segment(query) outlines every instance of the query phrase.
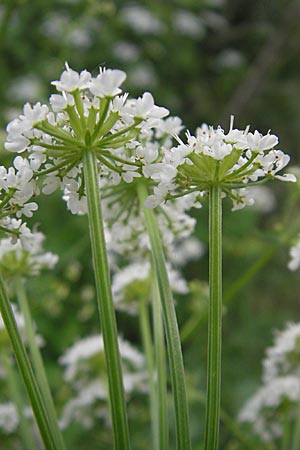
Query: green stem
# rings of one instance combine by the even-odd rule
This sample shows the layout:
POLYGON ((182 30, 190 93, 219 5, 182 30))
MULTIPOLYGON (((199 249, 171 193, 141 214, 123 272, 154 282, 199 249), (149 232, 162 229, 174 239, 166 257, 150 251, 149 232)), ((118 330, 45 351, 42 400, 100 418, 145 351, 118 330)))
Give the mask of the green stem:
POLYGON ((42 439, 45 445, 46 450, 57 450, 56 444, 50 428, 46 410, 38 385, 27 354, 21 339, 13 313, 3 280, 0 273, 0 309, 4 323, 10 339, 18 365, 27 391, 29 396, 32 407, 42 439))
POLYGON ((153 349, 153 345, 150 326, 149 321, 149 317, 147 305, 147 299, 144 297, 140 299, 140 311, 139 317, 141 334, 143 347, 145 355, 148 374, 149 388, 149 396, 150 412, 151 420, 152 442, 152 446, 153 450, 159 450, 159 427, 157 413, 157 403, 156 387, 154 379, 155 379, 154 353, 153 349))
POLYGON ((123 135, 127 133, 131 130, 135 128, 139 122, 140 121, 135 120, 135 122, 131 125, 117 132, 113 133, 112 133, 108 136, 101 139, 100 144, 100 148, 105 144, 107 143, 112 144, 114 143, 116 138, 123 135))
POLYGON ((207 315, 203 316, 195 315, 194 315, 190 317, 190 318, 184 325, 181 329, 181 340, 182 344, 186 342, 193 334, 199 327, 201 323, 204 319, 204 317, 207 319, 207 315))
POLYGON ((264 267, 265 267, 274 255, 278 248, 280 244, 276 243, 276 245, 274 245, 270 248, 265 251, 250 267, 246 269, 238 279, 233 282, 225 292, 223 300, 224 300, 224 304, 228 304, 243 287, 264 267))
POLYGON ((3 354, 3 361, 6 374, 6 378, 8 385, 11 397, 16 407, 18 414, 20 426, 20 432, 22 440, 22 444, 24 445, 24 450, 32 450, 36 448, 36 444, 33 437, 31 426, 25 417, 24 414, 25 407, 27 406, 21 392, 16 372, 7 349, 4 349, 3 354))
POLYGON ((36 341, 36 337, 26 294, 23 280, 17 278, 15 282, 16 293, 20 309, 24 317, 26 335, 30 353, 38 384, 43 397, 53 435, 56 442, 56 449, 65 450, 65 446, 61 432, 58 426, 57 416, 47 377, 44 366, 41 354, 36 341))
POLYGON ((293 433, 292 441, 292 445, 291 450, 299 450, 300 446, 300 405, 299 403, 298 410, 298 414, 295 423, 293 433))
POLYGON ((116 450, 129 450, 130 446, 129 441, 129 434, 122 377, 121 364, 118 343, 118 338, 116 320, 112 297, 110 277, 106 249, 103 223, 100 199, 100 194, 97 169, 97 160, 94 151, 86 151, 83 156, 83 165, 87 199, 89 227, 91 244, 96 287, 98 308, 101 322, 108 378, 110 403, 115 444, 116 450))
MULTIPOLYGON (((239 441, 242 446, 241 448, 249 450, 254 450, 254 445, 256 450, 266 450, 263 443, 263 448, 259 443, 253 444, 253 436, 244 432, 240 427, 240 425, 233 419, 231 417, 224 409, 220 408, 220 417, 221 421, 226 428, 228 432, 230 432, 233 437, 234 438, 239 441)), ((205 394, 198 390, 195 389, 190 391, 191 401, 198 401, 202 404, 206 405, 206 398, 205 394)))
POLYGON ((35 125, 35 128, 57 138, 62 141, 72 145, 73 146, 78 146, 78 144, 83 144, 71 136, 68 132, 62 129, 57 127, 56 125, 51 125, 49 122, 43 121, 35 125))
POLYGON ((160 296, 158 285, 158 281, 155 276, 155 271, 152 277, 152 298, 153 320, 153 326, 155 349, 155 356, 157 376, 157 386, 156 390, 157 400, 157 412, 159 427, 159 450, 168 450, 169 433, 168 428, 168 416, 167 393, 166 355, 164 330, 160 296))
POLYGON ((283 421, 283 434, 282 436, 280 449, 283 450, 289 450, 290 448, 289 441, 290 443, 290 424, 289 409, 288 405, 284 405, 286 406, 286 410, 282 413, 284 414, 283 421))
POLYGON ((207 396, 206 415, 205 438, 204 450, 217 450, 219 438, 220 403, 221 381, 221 333, 222 311, 222 210, 221 187, 217 184, 210 187, 209 196, 209 285, 210 292, 209 309, 208 344, 207 379, 207 396))
POLYGON ((160 235, 155 216, 153 211, 144 207, 144 203, 148 195, 146 187, 141 182, 138 186, 138 194, 141 206, 143 208, 146 227, 149 234, 154 263, 154 268, 156 273, 162 306, 164 323, 167 343, 167 347, 170 369, 175 411, 177 450, 190 450, 191 448, 189 429, 188 407, 185 383, 185 378, 183 362, 180 339, 174 303, 170 287, 160 235))
POLYGON ((93 143, 94 142, 98 139, 101 129, 108 112, 110 101, 110 99, 106 98, 102 99, 100 105, 101 111, 100 109, 99 116, 100 116, 97 124, 94 128, 91 138, 93 143))

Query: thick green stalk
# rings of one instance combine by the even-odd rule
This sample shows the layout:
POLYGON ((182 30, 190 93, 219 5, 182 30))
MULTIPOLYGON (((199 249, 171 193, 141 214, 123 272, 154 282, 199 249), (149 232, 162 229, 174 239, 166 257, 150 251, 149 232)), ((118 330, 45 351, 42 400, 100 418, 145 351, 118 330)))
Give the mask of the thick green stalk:
POLYGON ((141 298, 140 301, 139 317, 141 334, 144 353, 145 353, 146 363, 148 373, 149 391, 149 401, 151 422, 152 450, 159 450, 159 427, 157 411, 157 400, 155 378, 154 353, 148 310, 146 298, 141 298))
POLYGON ((168 426, 167 384, 166 361, 165 339, 161 303, 160 295, 158 285, 158 280, 156 279, 155 272, 152 271, 152 299, 153 321, 153 326, 155 349, 155 357, 157 376, 157 386, 156 390, 157 400, 157 414, 159 426, 159 450, 168 450, 169 433, 168 426))
POLYGON ((23 280, 18 277, 15 281, 15 285, 18 302, 25 321, 25 328, 27 341, 35 374, 41 393, 43 397, 53 435, 55 439, 57 450, 65 450, 65 444, 60 430, 58 426, 57 416, 47 377, 44 366, 41 354, 36 341, 36 336, 34 329, 23 280))
POLYGON ((116 450, 129 450, 130 446, 124 391, 123 386, 120 355, 118 345, 118 338, 116 320, 111 288, 110 276, 105 243, 104 231, 100 199, 100 193, 98 180, 97 163, 95 154, 93 150, 84 152, 83 161, 84 175, 87 199, 89 227, 93 261, 98 307, 102 330, 108 378, 110 403, 115 445, 116 450))
POLYGON ((146 187, 142 183, 138 187, 138 193, 141 206, 144 210, 145 223, 149 235, 154 264, 162 305, 163 315, 166 337, 173 395, 175 410, 177 450, 191 450, 189 427, 188 407, 185 383, 185 378, 183 362, 180 339, 173 298, 169 282, 161 239, 155 216, 153 211, 144 207, 144 202, 148 195, 146 187))
POLYGON ((25 385, 40 432, 46 450, 57 450, 54 438, 50 427, 46 410, 38 385, 27 354, 21 339, 10 303, 2 277, 0 273, 0 309, 5 326, 11 342, 16 359, 18 365, 25 385))
POLYGON ((205 437, 205 450, 218 450, 219 437, 220 405, 221 381, 221 345, 222 313, 222 207, 221 188, 218 184, 211 186, 209 193, 209 287, 210 291, 209 302, 208 352, 207 371, 207 395, 206 414, 205 437))
POLYGON ((19 421, 20 432, 20 436, 22 440, 22 445, 24 446, 24 450, 34 450, 37 446, 33 436, 33 432, 32 427, 28 420, 24 417, 24 411, 27 405, 26 406, 25 400, 20 388, 21 388, 17 375, 16 371, 11 360, 10 355, 6 349, 3 349, 3 364, 5 369, 6 375, 6 380, 7 380, 11 398, 16 407, 18 413, 19 421))

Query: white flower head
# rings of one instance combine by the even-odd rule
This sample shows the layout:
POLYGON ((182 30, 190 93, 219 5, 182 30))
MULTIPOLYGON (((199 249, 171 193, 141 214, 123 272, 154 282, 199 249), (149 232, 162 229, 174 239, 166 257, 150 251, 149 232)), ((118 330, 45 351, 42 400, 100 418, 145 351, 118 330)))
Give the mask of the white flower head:
POLYGON ((17 410, 15 405, 11 402, 6 402, 8 403, 1 403, 0 406, 0 428, 4 434, 10 434, 16 431, 19 425, 19 419, 17 410))
POLYGON ((244 130, 233 129, 233 116, 231 116, 230 128, 227 134, 220 126, 215 129, 211 126, 204 124, 197 128, 195 137, 190 132, 186 133, 186 144, 177 136, 175 136, 179 146, 170 148, 166 148, 160 160, 150 161, 143 169, 144 175, 155 181, 160 192, 166 191, 164 197, 160 198, 154 194, 150 194, 147 206, 154 207, 167 200, 192 193, 198 191, 199 196, 209 192, 212 185, 219 185, 223 192, 224 196, 229 196, 233 201, 233 211, 248 205, 252 205, 254 201, 245 187, 255 185, 265 178, 292 182, 297 180, 293 174, 280 174, 281 170, 288 164, 290 157, 281 151, 273 148, 278 142, 278 137, 269 133, 264 136, 256 130, 253 134, 247 126, 244 130), (168 167, 169 178, 158 174, 158 167, 168 167), (173 173, 170 167, 173 166, 173 173))
POLYGON ((169 113, 168 109, 161 107, 155 105, 153 97, 150 92, 145 92, 142 97, 137 98, 139 99, 134 100, 129 103, 129 107, 131 112, 135 117, 144 119, 149 118, 156 119, 160 119, 168 115, 169 113))
MULTIPOLYGON (((86 383, 98 378, 98 369, 96 374, 92 372, 95 365, 101 372, 101 366, 104 372, 104 348, 102 335, 95 335, 77 341, 73 346, 66 350, 64 354, 60 358, 60 363, 65 367, 64 376, 66 381, 72 384, 73 387, 77 390, 81 390, 86 383)), ((144 356, 127 341, 119 337, 119 346, 124 372, 129 371, 142 370, 144 366, 144 356)))
POLYGON ((254 131, 256 132, 252 133, 251 132, 247 133, 247 142, 251 150, 261 152, 272 149, 273 148, 278 144, 279 140, 277 136, 268 133, 265 136, 256 130, 254 131))
POLYGON ((113 69, 100 69, 100 74, 95 78, 90 81, 89 88, 92 93, 96 96, 101 98, 106 97, 114 97, 122 92, 120 85, 124 82, 126 78, 126 74, 124 71, 116 69, 112 70, 113 69))
POLYGON ((25 249, 20 240, 13 244, 9 238, 4 238, 0 240, 0 266, 3 273, 7 276, 12 277, 18 275, 38 275, 42 269, 52 269, 56 264, 58 260, 58 256, 53 254, 50 252, 44 252, 43 247, 43 243, 45 236, 40 232, 32 232, 30 235, 30 246, 25 249))
POLYGON ((244 422, 252 424, 254 430, 263 440, 267 441, 281 436, 283 432, 282 426, 283 420, 282 414, 289 414, 290 421, 298 416, 298 408, 300 397, 300 380, 298 376, 286 376, 272 379, 272 380, 260 388, 246 403, 241 410, 238 417, 240 422, 244 422), (284 404, 284 412, 282 413, 284 404))
POLYGON ((290 256, 290 260, 288 264, 288 266, 289 270, 294 271, 296 271, 300 266, 300 240, 290 248, 290 253, 289 251, 290 256))
POLYGON ((276 332, 274 342, 274 344, 266 350, 266 355, 263 361, 263 369, 264 367, 263 377, 264 381, 268 382, 274 378, 289 375, 300 376, 300 323, 288 323, 284 330, 276 332))
POLYGON ((66 62, 66 70, 61 74, 60 80, 56 81, 51 81, 58 91, 63 91, 72 93, 78 89, 79 90, 86 89, 89 85, 91 79, 91 75, 88 71, 84 70, 79 73, 70 68, 66 62))

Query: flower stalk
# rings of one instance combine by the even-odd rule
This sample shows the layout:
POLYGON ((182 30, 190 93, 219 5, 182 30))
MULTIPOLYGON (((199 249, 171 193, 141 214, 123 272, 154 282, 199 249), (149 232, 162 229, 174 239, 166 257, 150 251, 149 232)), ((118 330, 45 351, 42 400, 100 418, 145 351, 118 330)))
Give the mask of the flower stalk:
POLYGON ((153 345, 151 332, 149 320, 149 316, 146 298, 141 298, 140 301, 139 315, 140 327, 142 342, 146 360, 146 364, 148 373, 149 385, 149 402, 151 422, 151 426, 152 446, 153 450, 159 450, 159 426, 157 412, 157 394, 155 382, 154 350, 153 345))
POLYGON ((36 446, 31 429, 30 428, 28 420, 24 416, 24 410, 26 406, 20 387, 21 387, 18 381, 18 377, 9 353, 5 348, 4 348, 2 361, 6 372, 6 377, 11 397, 16 407, 19 419, 20 433, 24 447, 24 450, 33 450, 36 446))
POLYGON ((183 361, 180 339, 173 298, 169 282, 162 244, 159 231, 155 217, 154 212, 144 206, 148 193, 146 188, 141 182, 138 186, 138 194, 141 206, 143 208, 146 227, 149 235, 154 264, 154 268, 157 279, 162 306, 163 315, 167 346, 175 411, 177 450, 191 450, 189 427, 188 409, 183 361))
POLYGON ((157 409, 156 413, 158 418, 158 428, 159 434, 158 449, 163 450, 167 450, 169 437, 168 426, 167 390, 166 358, 165 343, 165 339, 161 303, 160 294, 158 286, 158 281, 156 277, 155 271, 151 270, 152 284, 152 300, 153 322, 153 328, 155 351, 155 357, 157 376, 156 397, 157 395, 157 409))
POLYGON ((221 349, 222 311, 222 197, 222 191, 219 184, 213 184, 210 189, 209 194, 209 291, 209 315, 208 338, 207 382, 207 395, 206 414, 205 439, 204 450, 217 450, 219 439, 220 403, 221 381, 221 349))
POLYGON ((57 450, 60 448, 53 435, 42 396, 27 354, 20 335, 17 326, 4 283, 0 273, 0 307, 1 315, 10 339, 16 359, 18 365, 26 388, 43 442, 47 450, 57 450))
POLYGON ((28 345, 33 366, 38 384, 45 403, 45 405, 51 428, 59 449, 65 450, 65 446, 61 431, 58 426, 57 416, 54 404, 45 369, 40 351, 37 344, 30 310, 24 285, 24 281, 18 277, 15 282, 17 298, 22 313, 24 317, 26 334, 28 345))
POLYGON ((116 450, 129 450, 130 448, 127 418, 120 357, 118 345, 118 338, 116 320, 112 297, 110 277, 106 249, 100 199, 100 192, 98 182, 96 154, 91 150, 86 150, 83 155, 83 165, 88 211, 88 218, 94 270, 97 296, 97 302, 103 336, 109 388, 109 394, 115 445, 116 450))

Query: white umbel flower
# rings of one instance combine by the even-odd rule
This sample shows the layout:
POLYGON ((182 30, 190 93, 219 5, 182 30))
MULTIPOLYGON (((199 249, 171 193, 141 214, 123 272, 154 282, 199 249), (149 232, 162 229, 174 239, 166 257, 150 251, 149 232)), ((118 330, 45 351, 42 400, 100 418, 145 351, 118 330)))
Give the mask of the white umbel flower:
POLYGON ((34 232, 30 234, 31 245, 26 251, 20 241, 12 243, 10 238, 0 239, 0 267, 4 274, 10 277, 21 275, 38 275, 42 269, 53 269, 58 260, 58 256, 50 252, 44 252, 43 247, 43 243, 45 236, 40 232, 34 232))
MULTIPOLYGON (((113 180, 114 184, 126 183, 132 184, 142 176, 143 161, 153 162, 156 156, 154 148, 150 153, 141 151, 141 144, 148 135, 152 136, 155 129, 159 130, 162 120, 168 113, 167 108, 156 106, 152 95, 148 91, 136 99, 129 99, 127 93, 122 94, 121 86, 127 75, 122 70, 101 68, 98 76, 94 77, 85 70, 78 73, 66 64, 66 68, 61 75, 60 79, 52 83, 59 93, 50 96, 50 106, 37 103, 33 106, 28 103, 24 106, 23 114, 8 124, 7 131, 6 149, 15 153, 23 153, 28 159, 34 180, 43 181, 42 194, 51 194, 57 187, 62 189, 69 208, 75 214, 86 214, 85 184, 82 161, 86 152, 92 151, 96 156, 99 179, 113 180), (134 151, 139 147, 139 152, 134 151)), ((28 205, 19 214, 32 215, 33 208, 28 205)), ((169 124, 163 132, 165 140, 168 136, 168 129, 173 127, 169 124)), ((181 128, 177 120, 172 125, 177 129, 181 128)), ((11 172, 10 177, 15 174, 11 172)))
POLYGON ((61 74, 60 80, 51 82, 58 91, 70 92, 71 93, 77 90, 86 89, 91 81, 91 75, 88 71, 84 70, 82 72, 78 73, 69 67, 66 62, 66 70, 61 74))
POLYGON ((288 266, 289 270, 294 271, 296 271, 300 266, 300 239, 299 242, 298 242, 290 248, 290 253, 289 251, 290 259, 288 266))
POLYGON ((263 378, 265 382, 268 382, 274 378, 289 375, 300 376, 300 323, 289 323, 284 330, 276 332, 274 342, 274 344, 266 350, 266 356, 263 362, 263 378))
MULTIPOLYGON (((84 385, 85 381, 90 380, 92 376, 91 371, 90 362, 94 359, 95 363, 91 365, 97 369, 101 367, 104 355, 104 348, 102 335, 94 335, 77 341, 73 346, 66 350, 64 354, 60 358, 60 362, 65 368, 64 374, 65 380, 69 382, 77 389, 81 389, 84 385)), ((119 349, 124 368, 124 372, 126 372, 126 368, 132 368, 135 370, 142 370, 144 366, 144 356, 127 341, 119 337, 119 349)), ((98 369, 97 371, 97 378, 98 376, 98 369)))
POLYGON ((177 136, 178 146, 166 150, 163 158, 147 165, 143 170, 143 174, 156 182, 157 192, 165 194, 151 194, 146 203, 146 207, 154 207, 174 197, 183 196, 192 192, 207 193, 212 185, 219 185, 224 193, 233 200, 233 211, 245 206, 253 204, 253 199, 248 195, 247 186, 252 186, 260 183, 265 179, 277 179, 282 181, 295 182, 297 178, 292 174, 279 174, 289 162, 290 157, 281 151, 273 148, 278 142, 278 137, 269 133, 263 135, 257 131, 251 133, 248 126, 245 130, 234 129, 232 116, 228 134, 220 127, 214 128, 204 124, 196 130, 196 136, 186 132, 186 144, 177 136), (160 171, 164 175, 163 165, 167 169, 168 177, 159 175, 160 171))
POLYGON ((0 406, 0 428, 4 434, 10 434, 14 432, 15 432, 18 427, 19 423, 19 419, 17 411, 15 405, 11 402, 7 402, 9 403, 1 403, 0 406))
POLYGON ((106 97, 114 97, 122 92, 120 85, 125 81, 126 77, 126 73, 121 70, 103 69, 98 76, 90 81, 89 88, 92 93, 96 96, 101 98, 106 97))
POLYGON ((252 424, 254 430, 263 440, 268 441, 281 436, 283 431, 282 426, 283 418, 279 413, 284 404, 285 410, 289 410, 290 419, 297 418, 300 398, 300 378, 295 376, 286 376, 273 379, 258 390, 246 403, 240 412, 238 418, 240 422, 244 422, 252 424))

